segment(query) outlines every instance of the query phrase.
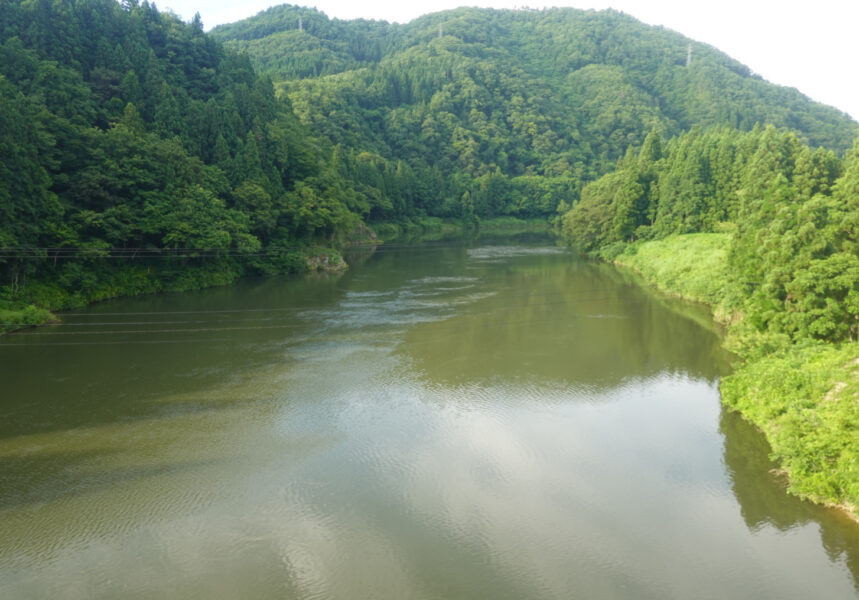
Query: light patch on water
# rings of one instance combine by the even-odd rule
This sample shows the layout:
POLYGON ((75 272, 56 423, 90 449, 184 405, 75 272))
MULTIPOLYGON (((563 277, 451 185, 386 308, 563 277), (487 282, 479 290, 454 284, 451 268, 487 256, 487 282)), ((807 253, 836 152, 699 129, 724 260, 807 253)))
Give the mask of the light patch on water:
POLYGON ((478 277, 466 276, 430 276, 422 278, 409 280, 409 284, 432 285, 443 283, 474 283, 478 281, 478 277))
MULTIPOLYGON (((460 291, 466 289, 473 288, 476 284, 465 284, 465 285, 454 287, 437 286, 433 288, 432 293, 441 292, 451 292, 460 291)), ((429 291, 425 293, 430 293, 429 291)))
POLYGON ((458 306, 472 304, 482 300, 496 296, 497 292, 485 292, 469 294, 459 299, 451 301, 445 304, 452 306, 458 306))
POLYGON ((356 329, 386 327, 391 326, 398 327, 442 320, 452 315, 452 311, 442 306, 436 308, 447 309, 442 312, 434 313, 427 311, 420 313, 412 312, 402 308, 390 309, 382 307, 351 311, 338 311, 324 318, 324 324, 333 329, 356 329))
POLYGON ((362 291, 360 292, 350 290, 346 292, 346 298, 375 298, 389 296, 394 294, 396 292, 394 290, 384 291, 362 291))
MULTIPOLYGON (((396 448, 377 442, 361 458, 406 506, 406 510, 428 530, 485 553, 496 575, 536 598, 568 598, 572 589, 586 597, 650 598, 695 597, 700 588, 723 589, 729 598, 749 596, 749 592, 810 593, 812 587, 773 578, 779 563, 770 561, 766 549, 774 543, 772 536, 757 549, 748 537, 714 449, 721 444, 712 419, 701 429, 702 413, 719 413, 715 386, 668 375, 631 381, 600 395, 602 399, 582 403, 575 392, 559 405, 545 407, 538 388, 478 386, 401 389, 422 399, 414 410, 399 413, 422 423, 407 443, 398 438, 396 448), (767 579, 766 586, 749 586, 755 572, 767 579), (713 402, 689 402, 689 395, 708 395, 713 402), (710 547, 701 548, 700 539, 713 540, 710 547), (734 559, 737 555, 749 555, 741 564, 734 559), (660 539, 659 551, 654 551, 654 539, 660 539), (725 581, 725 574, 735 574, 733 581, 725 581), (540 405, 528 405, 523 395, 540 405), (674 552, 664 553, 665 542, 674 552)), ((799 534, 776 542, 799 552, 808 544, 799 534)), ((812 558, 817 569, 828 569, 826 557, 820 552, 812 558)), ((398 428, 413 430, 408 424, 399 421, 398 428)), ((515 598, 515 586, 507 592, 515 598)))
POLYGON ((497 261, 515 257, 528 256, 557 255, 570 253, 568 249, 554 246, 538 247, 502 246, 486 246, 467 250, 468 257, 473 260, 488 261, 497 261))
POLYGON ((465 286, 449 289, 449 293, 435 289, 426 289, 407 287, 391 293, 383 293, 363 292, 361 296, 350 297, 331 309, 303 311, 299 316, 306 320, 319 323, 330 329, 387 329, 440 321, 455 315, 455 309, 497 295, 495 291, 489 292, 467 293, 477 278, 467 277, 430 277, 417 280, 426 286, 434 281, 465 281, 465 286))

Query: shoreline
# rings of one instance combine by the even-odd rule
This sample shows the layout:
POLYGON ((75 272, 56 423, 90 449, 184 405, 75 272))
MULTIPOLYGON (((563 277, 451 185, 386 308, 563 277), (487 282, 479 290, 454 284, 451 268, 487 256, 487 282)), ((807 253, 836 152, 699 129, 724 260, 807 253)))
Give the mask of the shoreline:
MULTIPOLYGON (((181 270, 184 279, 170 280, 166 272, 136 265, 118 267, 110 274, 115 277, 133 281, 133 286, 118 286, 109 281, 103 282, 105 287, 94 290, 88 295, 68 292, 58 287, 46 286, 41 282, 36 282, 40 292, 55 299, 54 305, 44 307, 26 300, 15 306, 10 302, 4 307, 0 307, 0 336, 35 328, 60 323, 62 319, 62 312, 81 308, 114 299, 162 293, 179 293, 235 284, 240 279, 253 275, 232 261, 220 265, 220 269, 210 270, 214 263, 201 265, 184 265, 181 270)), ((291 257, 292 263, 301 268, 262 273, 266 276, 320 272, 337 273, 349 269, 343 254, 347 248, 359 245, 368 246, 370 240, 357 240, 340 249, 317 247, 296 257, 291 257)), ((373 236, 372 244, 378 243, 373 236)))
POLYGON ((697 267, 701 262, 687 256, 685 267, 671 270, 656 252, 649 253, 647 260, 658 263, 662 269, 644 268, 635 258, 641 250, 664 250, 680 245, 686 250, 694 250, 690 244, 698 243, 698 252, 712 251, 712 243, 724 244, 729 240, 724 234, 685 234, 653 242, 644 242, 633 251, 610 258, 596 258, 635 273, 645 284, 665 296, 705 306, 718 328, 723 347, 742 361, 732 373, 721 380, 719 386, 721 406, 736 413, 762 433, 787 482, 787 492, 818 505, 838 511, 859 526, 859 504, 847 498, 859 487, 859 479, 844 478, 832 461, 842 461, 852 465, 855 461, 850 453, 850 424, 859 411, 852 408, 859 392, 859 344, 795 344, 784 349, 759 356, 750 355, 749 349, 730 328, 741 321, 742 315, 722 307, 718 270, 702 280, 699 276, 709 270, 697 267), (778 390, 779 383, 787 389, 778 390), (837 427, 848 429, 842 433, 837 427))
MULTIPOLYGON (((63 311, 77 309, 104 301, 156 293, 178 293, 233 284, 242 278, 256 275, 247 272, 247 267, 226 258, 219 266, 215 263, 183 266, 174 273, 176 280, 171 280, 165 271, 133 264, 115 268, 101 285, 87 293, 67 291, 58 286, 49 286, 38 280, 31 284, 40 289, 20 302, 0 301, 0 336, 61 322, 63 311), (48 302, 40 302, 32 297, 38 295, 52 300, 48 302)), ((316 272, 338 273, 349 269, 345 254, 356 248, 370 249, 398 239, 436 234, 445 235, 466 235, 466 229, 460 221, 429 217, 424 219, 402 223, 376 223, 370 226, 362 225, 332 245, 312 245, 302 250, 285 253, 280 259, 281 264, 262 268, 261 276, 301 274, 316 272)), ((497 217, 483 220, 475 234, 500 235, 514 235, 519 233, 551 231, 551 224, 546 219, 520 219, 516 217, 497 217)))

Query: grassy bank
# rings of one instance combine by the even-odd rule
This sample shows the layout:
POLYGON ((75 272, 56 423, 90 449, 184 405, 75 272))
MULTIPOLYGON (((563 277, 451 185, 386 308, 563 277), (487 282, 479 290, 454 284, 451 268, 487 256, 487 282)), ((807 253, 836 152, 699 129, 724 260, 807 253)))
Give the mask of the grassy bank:
POLYGON ((40 308, 32 304, 26 305, 10 302, 4 302, 0 307, 0 335, 4 332, 43 324, 56 321, 57 317, 49 310, 44 308, 40 308))
MULTIPOLYGON (((816 343, 792 346, 761 356, 756 353, 721 382, 722 400, 726 407, 739 412, 765 434, 775 458, 788 477, 790 492, 816 502, 843 508, 855 518, 859 518, 859 343, 836 345, 816 343)), ((707 304, 724 319, 729 312, 729 303, 727 251, 731 241, 730 233, 682 235, 625 246, 611 258, 618 264, 634 269, 647 281, 667 293, 707 304)), ((742 327, 742 323, 733 323, 728 333, 737 352, 751 356, 741 345, 743 336, 730 336, 730 331, 742 327)))
POLYGON ((719 306, 727 296, 726 283, 728 279, 727 254, 731 239, 729 234, 687 234, 625 247, 625 251, 614 258, 614 262, 638 271, 647 281, 656 285, 664 292, 691 300, 705 303, 713 307, 719 306))

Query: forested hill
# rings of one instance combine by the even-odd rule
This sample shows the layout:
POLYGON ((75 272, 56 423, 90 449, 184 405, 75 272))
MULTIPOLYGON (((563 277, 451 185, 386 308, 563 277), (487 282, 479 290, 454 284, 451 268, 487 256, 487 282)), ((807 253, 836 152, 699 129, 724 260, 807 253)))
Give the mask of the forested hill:
MULTIPOLYGON (((770 84, 718 50, 663 28, 648 26, 616 11, 459 9, 425 16, 406 24, 330 19, 316 10, 285 5, 266 10, 251 19, 215 28, 211 33, 230 47, 246 52, 259 70, 270 75, 291 100, 301 120, 335 144, 366 151, 388 160, 403 160, 413 169, 437 168, 445 175, 458 174, 463 179, 460 191, 477 191, 463 180, 496 176, 494 200, 475 198, 479 212, 545 212, 554 197, 532 206, 518 194, 534 196, 536 187, 512 179, 537 175, 560 179, 558 185, 577 192, 581 183, 611 170, 630 145, 640 145, 652 129, 670 137, 695 127, 727 126, 743 130, 766 124, 793 129, 806 143, 842 152, 851 146, 859 128, 847 115, 808 99, 796 90, 770 84)), ((485 179, 477 188, 493 185, 485 179)))
POLYGON ((31 302, 55 308, 111 296, 168 288, 179 289, 229 281, 245 272, 290 270, 300 258, 284 250, 312 244, 355 226, 360 220, 359 209, 348 206, 350 185, 332 171, 329 160, 286 102, 277 99, 270 80, 257 76, 249 62, 205 33, 199 17, 189 24, 147 2, 104 0, 0 0, 0 322, 5 308, 31 302))

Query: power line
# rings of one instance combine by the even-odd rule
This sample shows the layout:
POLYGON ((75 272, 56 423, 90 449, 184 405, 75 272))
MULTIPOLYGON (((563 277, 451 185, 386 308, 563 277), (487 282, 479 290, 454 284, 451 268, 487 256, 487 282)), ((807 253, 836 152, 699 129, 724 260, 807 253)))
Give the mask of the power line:
MULTIPOLYGON (((192 314, 220 314, 264 312, 276 312, 302 310, 298 307, 282 307, 280 308, 261 308, 239 309, 207 310, 177 311, 161 311, 139 312, 106 312, 84 313, 59 313, 63 316, 74 316, 78 317, 99 316, 132 316, 155 315, 192 314)), ((52 324, 45 324, 46 327, 52 324)))
POLYGON ((113 335, 136 334, 171 333, 207 332, 212 331, 230 331, 253 330, 271 329, 302 328, 308 325, 303 323, 302 324, 274 325, 237 327, 182 328, 161 329, 123 330, 85 331, 77 331, 35 332, 26 333, 30 336, 81 335, 113 335))
MULTIPOLYGON (((325 323, 305 322, 275 325, 156 329, 87 331, 33 332, 24 332, 21 337, 69 335, 74 336, 164 334, 226 332, 295 329, 301 329, 325 323)), ((42 348, 57 345, 108 345, 118 343, 124 344, 169 342, 173 344, 177 340, 125 340, 120 342, 112 341, 26 343, 4 342, 0 341, 0 346, 26 346, 42 348)), ((570 303, 564 300, 539 304, 533 303, 518 305, 511 305, 491 310, 453 315, 436 315, 443 319, 450 316, 483 317, 502 312, 507 312, 534 306, 547 306, 570 303)), ((627 318, 623 315, 585 313, 587 314, 565 314, 563 319, 578 319, 627 318)), ((353 339, 354 333, 322 336, 314 335, 308 339, 315 341, 327 341, 344 338, 353 339)), ((513 323, 541 323, 558 321, 558 315, 539 319, 528 318, 511 322, 513 323)), ((183 341, 190 343, 202 341, 210 342, 219 341, 235 341, 234 338, 222 338, 218 340, 192 338, 183 341)), ((395 327, 416 324, 427 321, 400 323, 395 321, 388 324, 395 327)), ((647 298, 632 302, 624 302, 626 306, 645 303, 647 298)), ((599 301, 609 298, 590 298, 589 301, 599 301)), ((450 329, 458 329, 460 325, 454 325, 450 329)), ((161 325, 158 321, 153 325, 161 325)), ((507 319, 506 323, 512 323, 507 319)))
MULTIPOLYGON (((80 342, 51 342, 46 344, 38 343, 6 343, 0 342, 0 347, 27 347, 40 348, 56 346, 96 346, 119 345, 145 345, 168 344, 191 343, 202 341, 198 338, 188 338, 190 339, 172 340, 136 340, 114 341, 80 342)), ((218 339, 205 339, 206 343, 221 342, 229 342, 230 338, 222 338, 218 339)))
MULTIPOLYGON (((124 345, 174 343, 219 342, 234 342, 235 338, 191 338, 180 340, 131 340, 109 341, 77 342, 18 343, 14 342, 8 343, 0 342, 0 346, 43 348, 55 346, 94 345, 124 345)), ((354 332, 329 335, 319 335, 305 336, 298 339, 284 340, 292 345, 307 342, 328 342, 340 340, 355 341, 354 332)), ((245 328, 230 328, 190 329, 167 331, 169 333, 187 333, 191 332, 253 330, 273 329, 270 327, 249 327, 245 328)), ((567 319, 582 319, 627 318, 622 315, 584 314, 580 315, 565 315, 567 319)), ((551 317, 539 319, 525 319, 506 322, 516 324, 528 323, 529 324, 557 322, 558 318, 551 317)), ((385 331, 386 334, 397 333, 397 326, 411 325, 430 322, 434 321, 420 321, 415 323, 391 323, 394 327, 393 331, 385 331)), ((461 332, 461 326, 457 324, 452 324, 442 328, 450 331, 450 335, 461 332)), ((26 335, 53 335, 51 334, 30 333, 26 335)), ((145 332, 112 332, 116 333, 147 333, 145 332)), ((164 331, 158 332, 152 331, 152 333, 165 333, 164 331)))
MULTIPOLYGON (((235 248, 201 247, 190 247, 176 248, 147 246, 143 247, 90 247, 72 246, 50 247, 24 246, 0 246, 0 252, 7 251, 28 251, 32 250, 53 251, 125 251, 130 252, 134 251, 143 252, 210 252, 226 250, 241 251, 235 248)), ((448 246, 462 246, 470 240, 460 237, 455 237, 449 240, 395 241, 386 242, 382 241, 370 241, 346 245, 345 249, 365 247, 406 247, 423 248, 429 246, 443 245, 448 246)), ((267 249, 274 251, 285 250, 307 249, 306 245, 292 245, 272 246, 267 249)), ((483 234, 489 238, 494 234, 483 234)))
MULTIPOLYGON (((291 312, 309 312, 323 310, 334 310, 339 307, 335 304, 330 305, 316 305, 270 308, 255 308, 212 310, 123 312, 60 313, 60 316, 83 317, 126 316, 169 315, 226 314, 247 314, 272 312, 276 313, 291 312)), ((83 323, 48 323, 29 326, 32 327, 60 327, 104 325, 159 324, 203 323, 211 321, 166 321, 155 320, 131 322, 126 321, 83 323)), ((535 306, 544 306, 570 303, 570 297, 565 297, 557 302, 529 302, 525 304, 510 305, 485 312, 495 312, 535 306)), ((572 300, 583 302, 612 300, 610 296, 591 296, 587 297, 572 297, 572 300)), ((434 304, 439 308, 449 307, 450 303, 439 302, 434 304)), ((13 326, 23 324, 17 323, 0 323, 0 325, 13 326)), ((272 317, 255 320, 276 320, 272 317)), ((339 302, 350 302, 348 298, 339 302)), ((390 293, 396 293, 393 289, 390 293)))

